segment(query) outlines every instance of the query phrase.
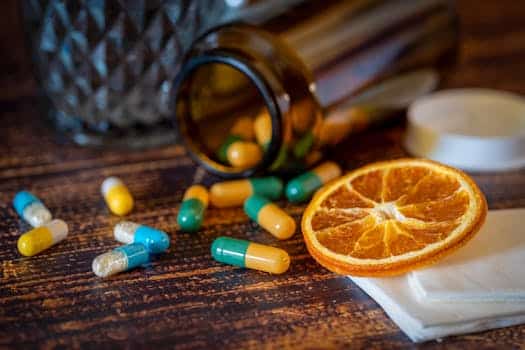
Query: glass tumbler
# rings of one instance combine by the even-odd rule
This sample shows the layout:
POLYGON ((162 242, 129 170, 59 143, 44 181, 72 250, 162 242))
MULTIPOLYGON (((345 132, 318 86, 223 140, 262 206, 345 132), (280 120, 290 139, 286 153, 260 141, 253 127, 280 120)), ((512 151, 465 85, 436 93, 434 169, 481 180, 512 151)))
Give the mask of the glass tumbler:
POLYGON ((39 82, 46 106, 46 112, 59 129, 67 133, 77 144, 84 145, 124 146, 134 148, 148 147, 175 141, 175 135, 170 118, 174 112, 171 97, 173 80, 179 69, 182 56, 195 37, 222 20, 229 6, 221 0, 139 0, 129 1, 107 0, 24 0, 22 4, 26 31, 33 58, 35 74, 39 82))

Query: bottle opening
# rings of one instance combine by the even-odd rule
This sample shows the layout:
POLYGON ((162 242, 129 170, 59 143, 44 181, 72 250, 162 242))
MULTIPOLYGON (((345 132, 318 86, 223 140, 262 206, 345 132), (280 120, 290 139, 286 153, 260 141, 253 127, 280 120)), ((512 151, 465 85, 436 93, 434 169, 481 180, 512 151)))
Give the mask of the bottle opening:
POLYGON ((176 82, 176 114, 179 130, 189 150, 209 170, 222 175, 249 176, 273 160, 272 152, 280 145, 273 145, 273 140, 281 139, 275 135, 280 132, 280 119, 272 97, 262 81, 247 67, 238 62, 224 62, 214 57, 201 57, 197 60, 188 63, 176 82))

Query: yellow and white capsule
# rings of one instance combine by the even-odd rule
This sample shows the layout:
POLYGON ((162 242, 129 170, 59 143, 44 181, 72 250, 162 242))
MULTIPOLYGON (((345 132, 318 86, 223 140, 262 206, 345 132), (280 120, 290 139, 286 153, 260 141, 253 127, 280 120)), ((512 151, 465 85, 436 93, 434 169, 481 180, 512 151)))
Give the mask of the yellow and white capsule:
POLYGON ((119 178, 115 177, 109 177, 102 182, 101 191, 103 196, 111 212, 116 215, 122 216, 128 214, 133 208, 134 202, 133 198, 128 189, 125 185, 119 178))
POLYGON ((227 152, 227 159, 229 163, 234 167, 239 168, 248 168, 253 167, 261 161, 263 154, 259 145, 253 142, 245 141, 236 141, 229 146, 227 152))
POLYGON ((296 224, 293 218, 276 205, 265 198, 257 195, 253 195, 246 200, 244 204, 244 210, 247 215, 265 229, 278 239, 282 240, 290 238, 296 232, 296 224))
POLYGON ((68 226, 63 220, 56 219, 21 235, 18 241, 17 246, 20 253, 25 256, 33 256, 47 249, 65 239, 68 234, 68 226))

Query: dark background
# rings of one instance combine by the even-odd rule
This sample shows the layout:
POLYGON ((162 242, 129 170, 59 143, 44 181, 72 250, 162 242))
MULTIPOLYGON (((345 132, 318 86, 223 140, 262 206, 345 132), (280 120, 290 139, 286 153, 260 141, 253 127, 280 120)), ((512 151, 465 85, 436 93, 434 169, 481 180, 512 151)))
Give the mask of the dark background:
MULTIPOLYGON (((184 190, 197 177, 207 185, 217 180, 196 169, 182 147, 174 146, 129 153, 81 148, 59 141, 36 108, 36 85, 31 77, 30 61, 25 50, 16 0, 2 1, 0 20, 0 196, 0 347, 110 347, 112 342, 137 346, 160 344, 180 348, 242 348, 262 346, 315 348, 326 347, 408 348, 421 346, 435 348, 518 348, 524 345, 525 325, 451 338, 442 343, 412 344, 375 303, 346 278, 329 272, 319 266, 307 253, 300 234, 285 242, 277 242, 247 220, 241 209, 210 209, 203 230, 196 235, 177 233, 175 215, 184 190), (97 278, 91 273, 91 261, 95 256, 116 246, 110 228, 119 220, 109 215, 99 193, 100 182, 110 174, 123 178, 134 194, 137 204, 129 219, 164 229, 172 235, 172 249, 149 266, 105 280, 97 278), (42 198, 53 214, 69 223, 71 235, 68 239, 47 252, 32 258, 21 258, 15 249, 18 235, 30 228, 17 218, 10 204, 14 193, 22 188, 32 190, 42 198), (280 277, 218 264, 211 259, 208 250, 212 240, 223 233, 283 247, 291 254, 293 263, 289 272, 280 277)), ((520 0, 460 0, 458 4, 462 34, 458 64, 444 82, 444 87, 480 86, 525 93, 525 4, 520 0)), ((406 156, 400 142, 405 126, 400 122, 389 128, 369 131, 346 141, 333 155, 347 170, 371 161, 406 156)), ((487 196, 490 208, 525 207, 525 170, 498 174, 472 174, 487 196)), ((298 221, 304 207, 287 204, 281 203, 298 221)))

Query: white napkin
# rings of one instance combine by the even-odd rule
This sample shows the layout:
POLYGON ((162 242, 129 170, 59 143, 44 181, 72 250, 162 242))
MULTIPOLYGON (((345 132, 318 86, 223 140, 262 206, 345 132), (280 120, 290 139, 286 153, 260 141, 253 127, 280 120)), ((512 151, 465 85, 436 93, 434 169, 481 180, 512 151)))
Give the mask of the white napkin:
MULTIPOLYGON (((409 283, 409 275, 387 278, 368 278, 350 277, 354 282, 378 303, 395 323, 403 330, 412 341, 420 342, 452 335, 473 332, 525 323, 525 300, 517 298, 523 290, 519 284, 523 278, 523 264, 516 266, 508 266, 509 262, 514 264, 516 255, 513 249, 520 249, 521 255, 525 255, 525 234, 521 240, 515 241, 510 249, 494 249, 489 256, 493 259, 491 264, 462 263, 462 266, 473 266, 477 269, 490 268, 486 271, 477 271, 473 276, 480 279, 480 290, 473 287, 476 283, 467 283, 459 279, 450 278, 446 280, 451 291, 439 289, 443 295, 456 297, 454 303, 442 302, 430 301, 425 298, 417 297, 409 283), (494 264, 502 269, 507 276, 496 282, 506 281, 501 287, 491 288, 489 280, 494 278, 494 264), (462 286, 468 285, 468 292, 463 292, 462 286), (511 299, 505 299, 509 296, 508 291, 512 292, 511 299), (453 281, 459 281, 459 285, 452 285, 453 281), (467 301, 461 300, 460 295, 465 296, 467 301)), ((520 225, 513 225, 514 229, 494 232, 500 225, 500 219, 507 220, 509 214, 514 220, 525 214, 525 210, 514 210, 490 211, 487 217, 487 223, 479 234, 487 237, 474 237, 482 239, 482 243, 468 244, 460 250, 463 257, 477 257, 478 244, 496 247, 506 246, 494 241, 506 241, 510 231, 515 238, 515 230, 522 231, 520 225)), ((418 277, 424 275, 426 270, 420 270, 417 276, 419 283, 423 280, 418 277)), ((446 276, 453 276, 453 268, 448 268, 446 276)), ((468 270, 460 270, 462 276, 468 276, 468 270)), ((423 284, 427 290, 427 294, 431 289, 429 284, 423 284)), ((443 263, 450 261, 462 261, 452 257, 443 263)), ((438 265, 429 273, 437 273, 438 265)), ((485 249, 480 254, 486 254, 485 249)), ((425 281, 432 280, 425 277, 425 281)))
POLYGON ((446 258, 438 264, 409 274, 409 284, 419 297, 427 301, 438 302, 481 302, 492 301, 496 302, 525 301, 525 229, 521 226, 525 215, 525 209, 491 210, 485 223, 480 231, 465 248, 446 258))

